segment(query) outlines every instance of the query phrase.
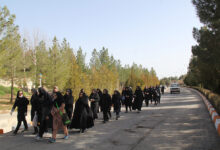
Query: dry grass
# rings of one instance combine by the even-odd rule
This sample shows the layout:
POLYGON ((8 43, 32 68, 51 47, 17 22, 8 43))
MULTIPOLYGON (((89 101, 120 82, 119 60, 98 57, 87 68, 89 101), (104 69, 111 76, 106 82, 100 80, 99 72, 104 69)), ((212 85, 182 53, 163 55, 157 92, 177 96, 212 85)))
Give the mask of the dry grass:
POLYGON ((219 115, 220 113, 220 95, 217 94, 212 92, 212 91, 198 87, 192 87, 195 89, 202 93, 202 94, 206 96, 206 97, 216 110, 218 113, 219 115))

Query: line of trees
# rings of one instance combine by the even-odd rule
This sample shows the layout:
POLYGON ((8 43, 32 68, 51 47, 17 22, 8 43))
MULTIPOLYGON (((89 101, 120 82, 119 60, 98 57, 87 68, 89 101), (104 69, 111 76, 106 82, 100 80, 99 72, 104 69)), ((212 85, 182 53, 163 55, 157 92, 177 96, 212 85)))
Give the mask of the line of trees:
POLYGON ((193 0, 192 3, 196 8, 198 17, 203 25, 200 29, 194 28, 193 31, 193 38, 197 41, 197 45, 192 47, 192 57, 189 64, 188 71, 187 75, 184 81, 186 85, 200 86, 211 90, 217 93, 220 93, 220 0, 193 0))
POLYGON ((53 38, 51 46, 50 46, 43 40, 39 42, 34 46, 31 47, 26 39, 21 38, 18 26, 14 24, 15 15, 11 15, 6 6, 2 8, 0 6, 0 77, 11 81, 11 103, 13 99, 13 88, 15 83, 23 88, 27 87, 27 80, 31 80, 36 88, 40 84, 39 79, 43 80, 41 85, 51 90, 53 86, 58 86, 62 90, 67 88, 71 88, 75 97, 78 97, 78 93, 81 88, 84 88, 87 93, 93 88, 98 88, 102 89, 107 88, 112 93, 114 89, 120 89, 124 86, 130 86, 134 88, 138 85, 142 87, 146 86, 154 86, 160 84, 155 71, 152 67, 150 70, 134 63, 132 66, 127 65, 123 66, 121 65, 120 60, 116 60, 113 56, 109 55, 108 49, 104 47, 100 50, 93 49, 89 65, 85 61, 86 55, 80 47, 76 52, 73 49, 65 38, 61 43, 56 37, 53 38))

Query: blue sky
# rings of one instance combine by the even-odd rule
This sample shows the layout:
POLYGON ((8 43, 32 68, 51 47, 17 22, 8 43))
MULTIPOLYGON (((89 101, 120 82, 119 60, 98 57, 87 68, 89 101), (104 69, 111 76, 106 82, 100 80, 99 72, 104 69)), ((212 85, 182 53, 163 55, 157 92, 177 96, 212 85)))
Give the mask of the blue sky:
POLYGON ((191 53, 191 46, 196 44, 192 36, 192 28, 201 26, 195 10, 190 0, 34 0, 0 0, 0 7, 5 5, 9 8, 10 12, 16 15, 16 24, 19 25, 21 34, 32 36, 37 30, 39 33, 39 38, 50 40, 55 36, 61 41, 65 37, 76 52, 80 45, 87 54, 86 60, 88 64, 93 48, 100 49, 104 46, 109 49, 109 53, 113 55, 116 59, 120 59, 122 64, 131 64, 134 62, 150 69, 152 66, 156 71, 159 78, 170 76, 179 76, 186 73, 191 53))

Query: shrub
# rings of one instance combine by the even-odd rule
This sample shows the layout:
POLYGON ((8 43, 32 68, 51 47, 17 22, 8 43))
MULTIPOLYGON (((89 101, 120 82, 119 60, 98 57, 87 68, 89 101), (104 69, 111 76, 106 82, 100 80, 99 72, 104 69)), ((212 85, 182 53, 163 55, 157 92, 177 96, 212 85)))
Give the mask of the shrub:
POLYGON ((220 95, 217 94, 212 92, 212 91, 198 87, 191 87, 195 89, 204 95, 209 101, 213 106, 218 113, 219 115, 220 113, 220 95))

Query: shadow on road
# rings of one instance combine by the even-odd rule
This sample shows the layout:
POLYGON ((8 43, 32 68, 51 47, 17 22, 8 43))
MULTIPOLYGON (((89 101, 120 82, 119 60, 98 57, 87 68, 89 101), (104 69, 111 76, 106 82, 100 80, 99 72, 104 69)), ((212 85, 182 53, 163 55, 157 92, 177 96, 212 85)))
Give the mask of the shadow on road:
POLYGON ((15 150, 22 149, 29 149, 33 150, 38 149, 51 149, 56 150, 60 149, 95 150, 170 150, 215 150, 220 149, 219 137, 216 132, 215 128, 203 103, 199 96, 187 89, 182 89, 182 93, 172 95, 167 93, 162 96, 161 104, 155 107, 152 103, 148 108, 144 104, 142 112, 138 114, 136 111, 125 113, 123 108, 120 119, 116 122, 114 114, 110 122, 103 124, 101 120, 103 114, 99 113, 99 118, 95 123, 95 127, 86 131, 84 134, 80 134, 78 130, 70 130, 70 140, 63 140, 62 132, 58 133, 58 138, 56 144, 48 144, 49 135, 42 141, 38 142, 34 140, 34 136, 30 134, 32 131, 23 134, 19 134, 15 137, 8 134, 0 136, 1 149, 11 149, 15 150))

